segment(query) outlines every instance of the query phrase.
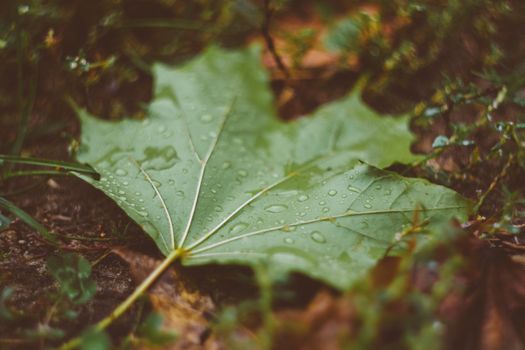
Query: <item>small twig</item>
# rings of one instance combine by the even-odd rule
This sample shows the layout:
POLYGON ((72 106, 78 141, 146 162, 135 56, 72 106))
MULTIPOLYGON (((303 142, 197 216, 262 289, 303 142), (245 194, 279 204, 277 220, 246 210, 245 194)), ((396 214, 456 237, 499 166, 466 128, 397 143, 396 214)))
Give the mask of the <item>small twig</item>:
POLYGON ((290 79, 290 74, 281 57, 276 50, 273 38, 270 33, 270 24, 273 13, 273 11, 270 5, 270 0, 264 0, 264 13, 265 11, 264 19, 262 25, 262 34, 265 40, 267 47, 279 69, 284 75, 286 80, 290 79))
POLYGON ((506 163, 499 174, 497 175, 491 183, 488 188, 485 192, 480 198, 474 209, 474 212, 477 213, 487 197, 494 189, 501 179, 505 176, 506 176, 508 170, 512 164, 514 160, 514 156, 512 153, 508 158, 507 162, 506 163))
MULTIPOLYGON (((18 105, 20 122, 17 136, 11 150, 11 154, 16 155, 20 153, 28 131, 28 125, 35 98, 37 87, 37 81, 36 73, 31 74, 32 76, 28 78, 24 73, 24 62, 25 47, 22 46, 22 31, 20 21, 17 21, 16 28, 16 51, 17 63, 18 105), (24 91, 24 81, 29 81, 28 91, 24 91)), ((10 165, 6 168, 9 169, 10 165)))
POLYGON ((32 343, 35 341, 31 339, 12 338, 0 338, 0 344, 8 344, 12 345, 27 344, 32 343))
POLYGON ((92 267, 94 267, 100 263, 103 260, 110 254, 113 252, 111 251, 113 250, 109 249, 105 252, 95 260, 91 263, 92 267))

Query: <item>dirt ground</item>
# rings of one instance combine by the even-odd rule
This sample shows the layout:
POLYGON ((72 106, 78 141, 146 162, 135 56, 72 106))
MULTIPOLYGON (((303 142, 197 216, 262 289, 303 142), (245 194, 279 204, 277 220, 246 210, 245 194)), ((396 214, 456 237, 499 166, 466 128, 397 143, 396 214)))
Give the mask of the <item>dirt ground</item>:
MULTIPOLYGON (((147 273, 162 257, 152 241, 106 196, 74 176, 29 176, 0 182, 1 193, 60 237, 57 245, 52 245, 18 219, 0 234, 0 287, 9 286, 15 291, 9 300, 9 307, 17 313, 16 323, 0 324, 0 349, 42 349, 60 344, 60 339, 35 340, 37 333, 54 328, 63 329, 70 338, 107 315, 130 294, 147 273), (80 253, 93 264, 92 280, 98 285, 95 297, 84 305, 75 306, 79 317, 67 320, 57 317, 54 301, 57 285, 46 269, 47 257, 66 252, 80 253)), ((524 264, 525 238, 502 233, 485 240, 478 239, 505 205, 501 192, 493 191, 488 196, 478 216, 463 224, 464 234, 455 239, 453 253, 438 248, 431 258, 441 263, 454 253, 467 263, 452 277, 456 286, 443 299, 437 312, 446 323, 445 343, 449 349, 525 349, 525 271, 524 264)), ((187 332, 174 344, 173 349, 197 348, 228 349, 234 344, 240 348, 250 340, 264 321, 258 313, 250 310, 261 294, 252 270, 243 267, 217 266, 182 268, 176 266, 157 283, 150 293, 110 327, 109 334, 115 342, 134 332, 150 310, 167 309, 171 326, 187 332), (211 327, 230 306, 246 305, 248 310, 242 324, 236 324, 228 330, 211 327)), ((334 339, 355 336, 360 328, 354 296, 342 294, 304 276, 293 275, 288 282, 274 287, 275 349, 338 349, 334 339)), ((296 71, 289 77, 278 67, 270 50, 266 49, 262 58, 272 75, 272 87, 280 116, 284 119, 293 119, 310 112, 318 106, 341 97, 353 87, 359 74, 359 65, 333 70, 331 56, 313 53, 306 68, 296 71)), ((71 82, 52 69, 39 72, 37 94, 29 124, 29 134, 21 155, 72 161, 68 148, 79 135, 79 123, 70 108, 55 92, 69 88, 71 82)), ((476 199, 499 175, 508 187, 520 191, 525 189, 523 170, 514 164, 506 170, 503 159, 471 163, 472 147, 452 147, 431 161, 429 166, 412 168, 395 164, 391 169, 405 175, 422 177, 452 188, 468 198, 476 199)), ((151 98, 151 78, 143 71, 128 83, 107 75, 92 86, 73 90, 75 99, 95 114, 115 119, 124 114, 141 117, 141 105, 151 98)), ((450 124, 477 121, 481 112, 473 106, 461 106, 428 128, 413 122, 412 129, 418 138, 412 149, 419 153, 429 153, 435 136, 450 133, 450 124)), ((403 327, 411 327, 419 321, 409 318, 416 312, 400 300, 389 305, 375 348, 383 348, 398 341, 403 327), (410 321, 398 323, 391 315, 397 315, 410 321)), ((437 280, 431 268, 417 266, 410 270, 408 290, 429 291, 437 280)), ((472 137, 482 152, 488 152, 497 138, 492 130, 481 128, 472 137)), ((365 91, 365 100, 378 109, 386 109, 397 100, 384 100, 372 91, 365 91)), ((6 145, 15 140, 17 129, 3 126, 0 130, 0 140, 6 145)), ((398 271, 397 262, 386 259, 378 265, 386 271, 378 280, 391 281, 387 271, 398 271)), ((521 111, 509 109, 495 117, 511 121, 521 111)), ((245 37, 245 43, 266 39, 258 35, 245 37)), ((299 23, 294 19, 281 19, 291 28, 299 23)), ((51 62, 59 56, 49 54, 42 62, 51 62)), ((479 78, 475 83, 485 87, 479 78)))

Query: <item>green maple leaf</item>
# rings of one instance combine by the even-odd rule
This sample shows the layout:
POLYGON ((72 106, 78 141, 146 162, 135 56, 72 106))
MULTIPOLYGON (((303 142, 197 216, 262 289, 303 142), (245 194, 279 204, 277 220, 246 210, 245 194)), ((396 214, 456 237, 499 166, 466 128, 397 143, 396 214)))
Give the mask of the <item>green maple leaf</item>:
POLYGON ((312 115, 287 124, 277 119, 265 71, 259 63, 258 53, 255 49, 233 52, 212 48, 178 69, 156 64, 154 68, 155 92, 146 120, 101 121, 80 110, 82 125, 82 146, 77 159, 90 164, 101 174, 100 180, 82 177, 109 196, 150 235, 165 256, 179 250, 183 264, 233 263, 254 264, 266 261, 278 272, 299 271, 341 288, 347 288, 381 257, 396 235, 411 224, 414 211, 418 210, 420 220, 431 226, 445 219, 465 214, 466 202, 451 190, 421 180, 404 178, 396 174, 378 169, 396 162, 411 162, 417 158, 408 151, 412 138, 407 128, 408 118, 379 117, 361 101, 357 92, 337 102, 327 104, 312 115))

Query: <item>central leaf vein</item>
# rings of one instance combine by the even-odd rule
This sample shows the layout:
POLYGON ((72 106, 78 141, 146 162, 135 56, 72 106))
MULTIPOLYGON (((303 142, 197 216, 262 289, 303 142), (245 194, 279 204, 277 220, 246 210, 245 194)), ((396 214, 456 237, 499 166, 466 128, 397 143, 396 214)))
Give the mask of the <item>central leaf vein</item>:
POLYGON ((231 102, 230 107, 224 114, 215 137, 212 142, 204 159, 200 163, 200 170, 196 188, 195 195, 189 217, 179 246, 182 248, 183 247, 191 227, 198 203, 201 192, 202 185, 207 165, 213 154, 220 137, 227 121, 228 117, 232 113, 234 106, 236 98, 234 97, 231 102))

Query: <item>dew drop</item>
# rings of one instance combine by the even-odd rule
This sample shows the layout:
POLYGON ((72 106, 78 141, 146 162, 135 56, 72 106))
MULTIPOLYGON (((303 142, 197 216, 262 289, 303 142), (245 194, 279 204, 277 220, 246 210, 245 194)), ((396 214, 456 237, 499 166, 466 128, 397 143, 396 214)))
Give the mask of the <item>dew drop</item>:
MULTIPOLYGON (((126 170, 119 168, 117 170, 116 168, 115 174, 119 176, 124 176, 128 174, 126 170)), ((109 177, 112 178, 112 176, 109 177)))
POLYGON ((364 206, 365 208, 370 209, 372 208, 372 205, 369 203, 365 203, 364 206))
POLYGON ((281 196, 285 197, 289 197, 297 195, 298 191, 296 190, 287 190, 285 191, 279 192, 278 195, 281 196))
POLYGON ((152 180, 152 184, 156 187, 161 187, 161 183, 160 182, 156 180, 152 180))
POLYGON ((233 234, 236 234, 241 232, 248 227, 248 224, 242 222, 235 225, 231 228, 229 232, 233 234))
POLYGON ((179 190, 179 192, 178 190, 175 194, 179 197, 184 197, 184 192, 179 190))
POLYGON ((325 213, 329 211, 329 208, 327 207, 323 207, 322 209, 322 213, 323 212, 325 213))
POLYGON ((358 193, 362 192, 357 188, 352 186, 349 186, 347 187, 348 191, 349 191, 357 193, 358 193))
POLYGON ((307 200, 308 200, 309 197, 306 195, 301 195, 298 197, 298 201, 300 202, 303 202, 307 200))
POLYGON ((200 121, 203 123, 207 123, 211 122, 213 118, 212 115, 208 114, 205 114, 200 117, 200 121))
POLYGON ((168 182, 169 185, 174 185, 175 183, 176 182, 172 179, 169 179, 168 182))
POLYGON ((246 170, 242 169, 238 171, 238 175, 242 177, 246 177, 248 174, 248 172, 246 170))
POLYGON ((218 212, 223 212, 223 208, 221 206, 217 205, 215 208, 215 211, 218 212))
POLYGON ((276 204, 275 205, 271 205, 264 208, 267 211, 273 213, 278 213, 283 211, 287 209, 287 207, 286 205, 276 204))
POLYGON ((147 212, 143 211, 138 211, 137 213, 142 216, 145 217, 149 216, 149 214, 147 212))
POLYGON ((379 190, 383 187, 380 185, 376 185, 375 188, 375 190, 379 190))
POLYGON ((326 204, 326 202, 324 201, 320 201, 319 204, 320 205, 322 206, 326 204))
POLYGON ((331 189, 328 193, 329 196, 335 196, 337 193, 337 191, 332 189, 332 191, 331 189))
POLYGON ((129 182, 125 181, 122 183, 124 186, 128 186, 129 184, 129 182))
POLYGON ((326 239, 321 233, 317 231, 313 231, 311 234, 311 236, 312 240, 318 243, 326 243, 326 239))
POLYGON ((222 168, 225 169, 227 169, 231 167, 231 162, 227 161, 226 161, 222 164, 222 168))
POLYGON ((295 241, 291 238, 288 237, 284 239, 284 242, 288 244, 294 244, 295 241))

